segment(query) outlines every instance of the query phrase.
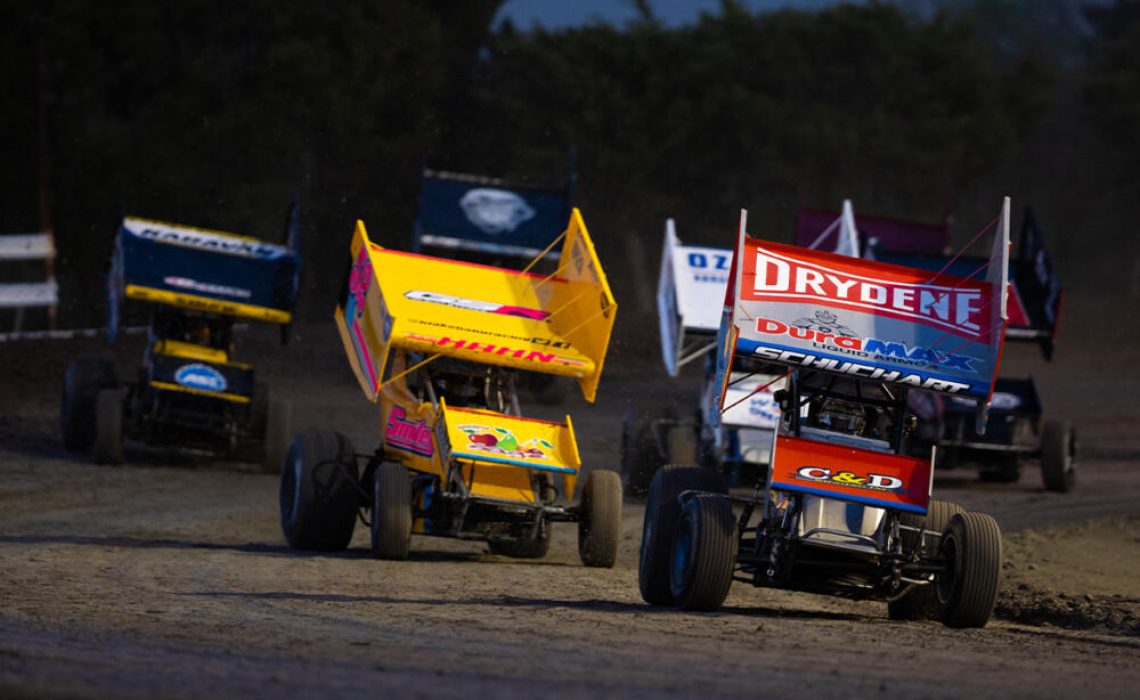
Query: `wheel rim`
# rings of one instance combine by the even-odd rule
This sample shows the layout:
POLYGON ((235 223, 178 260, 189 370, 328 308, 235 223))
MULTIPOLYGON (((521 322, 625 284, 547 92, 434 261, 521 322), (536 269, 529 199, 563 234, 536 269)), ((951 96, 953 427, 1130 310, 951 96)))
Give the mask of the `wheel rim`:
POLYGON ((692 564, 692 555, 694 535, 692 524, 690 518, 684 518, 680 525, 674 545, 671 577, 674 587, 687 581, 692 564))
POLYGON ((943 539, 941 547, 943 557, 947 563, 945 572, 937 576, 935 582, 937 597, 941 604, 948 604, 952 597, 956 588, 958 573, 958 548, 956 540, 952 534, 947 534, 943 539))
POLYGON ((292 521, 295 515, 296 505, 299 499, 298 491, 300 482, 296 472, 299 470, 298 457, 294 455, 287 468, 282 471, 282 484, 280 494, 280 507, 285 520, 292 521))

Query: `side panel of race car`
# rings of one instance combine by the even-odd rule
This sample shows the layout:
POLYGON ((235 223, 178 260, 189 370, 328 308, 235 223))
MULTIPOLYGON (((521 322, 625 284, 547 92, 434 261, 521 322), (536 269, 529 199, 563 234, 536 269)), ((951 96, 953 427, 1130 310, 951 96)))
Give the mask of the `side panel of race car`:
POLYGON ((933 461, 877 452, 790 436, 782 435, 776 438, 770 465, 768 485, 770 489, 834 498, 866 505, 925 514, 929 502, 933 461))
POLYGON ((334 314, 334 319, 352 369, 363 391, 370 401, 377 401, 380 384, 384 375, 393 323, 375 274, 368 238, 362 222, 358 220, 351 246, 350 266, 334 314))
POLYGON ((578 384, 588 403, 594 401, 617 311, 617 305, 579 210, 575 207, 571 213, 559 263, 560 278, 566 281, 553 286, 549 322, 556 335, 566 340, 588 358, 593 366, 592 371, 578 376, 578 384))

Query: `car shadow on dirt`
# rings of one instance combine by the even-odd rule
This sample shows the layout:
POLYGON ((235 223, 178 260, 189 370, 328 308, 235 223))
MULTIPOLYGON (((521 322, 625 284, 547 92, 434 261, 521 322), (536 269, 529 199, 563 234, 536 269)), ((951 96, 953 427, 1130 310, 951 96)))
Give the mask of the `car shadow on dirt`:
POLYGON ((542 610, 560 609, 581 610, 610 613, 642 613, 657 610, 646 605, 599 599, 575 600, 563 600, 544 598, 525 598, 510 596, 501 596, 481 598, 421 598, 325 593, 306 593, 286 591, 273 591, 252 593, 229 591, 201 591, 181 594, 186 596, 300 601, 304 602, 369 603, 400 605, 428 605, 465 606, 499 608, 532 608, 542 610))

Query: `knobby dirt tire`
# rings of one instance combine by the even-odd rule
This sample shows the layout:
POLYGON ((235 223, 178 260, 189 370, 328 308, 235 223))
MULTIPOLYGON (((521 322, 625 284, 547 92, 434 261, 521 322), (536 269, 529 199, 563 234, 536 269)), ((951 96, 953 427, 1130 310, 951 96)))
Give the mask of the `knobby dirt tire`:
POLYGON ((1002 562, 1002 542, 1000 528, 992 517, 985 513, 966 512, 954 515, 942 538, 941 549, 950 569, 935 579, 941 619, 944 625, 954 628, 983 628, 992 614, 1000 587, 1002 562))
POLYGON ((281 474, 279 505, 282 530, 290 547, 300 550, 337 551, 346 549, 352 537, 360 501, 359 480, 354 452, 351 444, 345 436, 333 432, 310 430, 296 436, 289 447, 281 474))
POLYGON ((612 568, 616 561, 621 532, 622 498, 622 487, 620 475, 616 472, 608 470, 596 470, 588 473, 583 490, 578 538, 580 559, 586 567, 612 568))
POLYGON ((399 463, 385 462, 378 465, 373 474, 371 508, 371 551, 378 558, 393 560, 406 560, 409 556, 412 521, 412 488, 407 469, 399 463))
POLYGON ((124 440, 123 427, 123 394, 121 390, 113 388, 107 388, 99 391, 96 398, 95 415, 95 438, 93 448, 93 455, 96 463, 107 465, 120 465, 123 461, 123 444, 124 440))
MULTIPOLYGON (((912 588, 908 594, 897 600, 888 603, 889 618, 897 620, 939 620, 938 600, 934 583, 912 588)), ((965 512, 963 507, 955 503, 938 500, 930 500, 928 507, 928 512, 926 516, 913 513, 900 513, 900 523, 924 528, 926 530, 941 534, 946 528, 954 515, 965 512)), ((918 544, 919 538, 918 533, 904 532, 902 536, 904 550, 910 551, 918 544)), ((936 549, 925 553, 933 554, 936 549)))
POLYGON ((651 483, 644 515, 638 574, 640 592, 644 600, 651 605, 674 605, 670 582, 670 571, 673 541, 680 518, 680 506, 677 500, 679 494, 688 490, 696 490, 722 494, 727 494, 723 476, 717 471, 705 468, 680 465, 667 465, 657 472, 651 483))
POLYGON ((683 610, 711 612, 719 609, 727 596, 732 580, 737 545, 736 526, 730 503, 725 496, 718 494, 700 494, 687 499, 683 507, 674 542, 670 572, 670 588, 675 604, 683 610))
POLYGON ((1041 441, 1041 463, 1043 484, 1048 491, 1061 493, 1069 491, 1075 484, 1076 439, 1074 430, 1068 421, 1047 421, 1043 427, 1041 441))
POLYGON ((60 412, 60 427, 63 444, 66 450, 77 452, 86 452, 92 448, 96 435, 96 401, 98 393, 103 389, 114 387, 116 383, 113 365, 109 362, 84 358, 69 361, 64 378, 62 390, 60 412))

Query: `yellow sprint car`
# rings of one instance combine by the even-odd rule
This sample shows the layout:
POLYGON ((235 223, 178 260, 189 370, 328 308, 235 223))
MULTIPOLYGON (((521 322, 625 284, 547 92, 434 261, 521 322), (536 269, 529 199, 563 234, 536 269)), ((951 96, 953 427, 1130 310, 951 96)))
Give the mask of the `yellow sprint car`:
POLYGON ((616 471, 590 470, 578 487, 582 466, 570 417, 560 422, 521 417, 515 383, 518 372, 539 372, 576 379, 586 401, 594 401, 617 309, 579 210, 573 209, 567 228, 551 246, 563 241, 557 269, 548 275, 484 266, 386 249, 370 241, 363 223, 358 221, 351 247, 351 267, 334 316, 350 363, 368 400, 380 403, 380 443, 370 454, 358 455, 346 437, 334 432, 309 431, 296 436, 287 452, 280 488, 281 525, 289 545, 296 549, 339 550, 349 546, 357 517, 370 524, 372 553, 386 559, 407 559, 412 534, 487 541, 493 554, 540 559, 549 550, 552 522, 577 522, 580 558, 586 566, 612 567, 620 535, 622 490, 616 471))

